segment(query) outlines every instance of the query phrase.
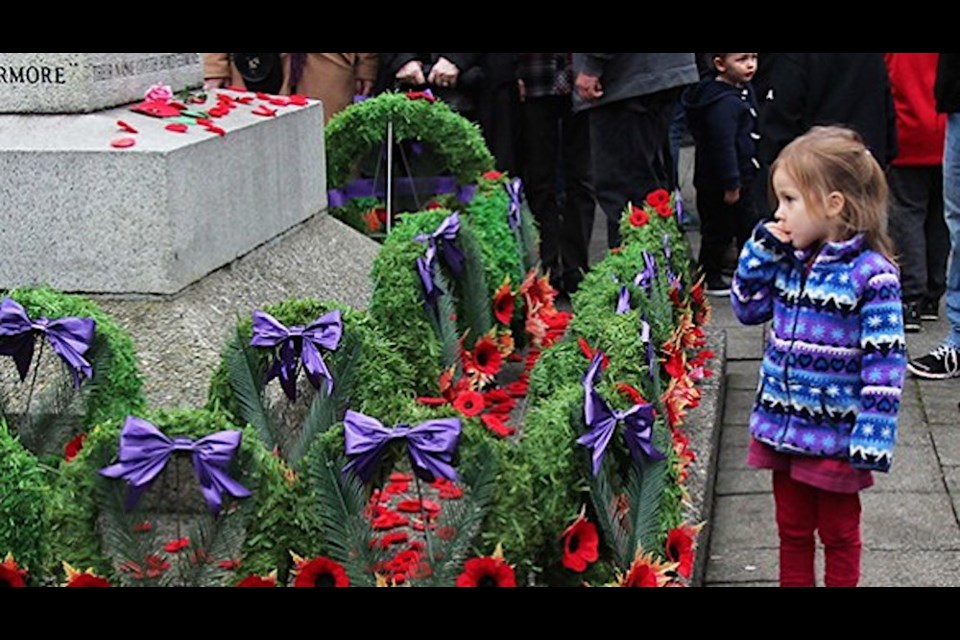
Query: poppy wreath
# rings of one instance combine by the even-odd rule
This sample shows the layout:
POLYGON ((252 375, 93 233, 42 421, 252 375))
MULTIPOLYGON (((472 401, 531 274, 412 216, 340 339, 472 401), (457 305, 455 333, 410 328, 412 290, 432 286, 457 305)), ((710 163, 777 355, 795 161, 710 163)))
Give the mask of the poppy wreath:
POLYGON ((438 210, 403 215, 376 258, 372 272, 375 287, 370 306, 370 314, 381 330, 395 342, 402 358, 411 365, 415 373, 415 389, 419 395, 436 395, 441 369, 452 365, 459 356, 459 338, 469 329, 466 347, 470 346, 493 326, 492 291, 496 290, 486 278, 486 264, 483 260, 483 250, 476 231, 477 226, 469 215, 460 215, 460 229, 454 242, 465 257, 463 275, 456 280, 443 260, 438 258, 434 272, 436 281, 445 294, 438 299, 436 316, 425 302, 424 285, 418 272, 417 261, 423 258, 427 249, 427 243, 417 241, 417 237, 430 236, 452 214, 446 210, 438 210))
POLYGON ((49 498, 47 480, 36 457, 22 447, 18 440, 10 434, 4 421, 0 418, 0 557, 11 553, 21 567, 27 569, 31 578, 40 575, 49 560, 49 530, 46 511, 49 498))
MULTIPOLYGON (((254 429, 248 426, 242 430, 241 442, 230 466, 229 475, 253 494, 235 503, 245 515, 241 558, 209 558, 239 575, 266 574, 278 568, 284 575, 291 565, 288 551, 293 540, 317 534, 318 526, 302 508, 295 495, 296 476, 281 460, 262 445, 254 429)), ((72 461, 62 463, 59 474, 51 489, 49 516, 52 557, 78 567, 88 567, 116 584, 122 572, 110 558, 98 525, 102 512, 99 496, 106 483, 122 483, 102 477, 97 472, 115 461, 123 419, 106 421, 90 432, 84 447, 72 461)), ((220 431, 238 429, 225 414, 201 410, 182 409, 147 413, 142 417, 171 439, 181 436, 196 440, 220 431)), ((157 563, 151 569, 165 571, 170 563, 158 551, 150 558, 157 563)), ((177 553, 178 547, 165 548, 166 553, 177 553)), ((145 530, 151 529, 154 523, 143 523, 145 530)))
MULTIPOLYGON (((385 336, 367 312, 350 309, 342 305, 311 299, 290 299, 274 305, 266 305, 261 309, 289 328, 295 325, 304 326, 333 311, 340 311, 343 330, 339 348, 322 354, 325 364, 334 377, 334 393, 343 390, 356 410, 387 417, 397 416, 413 395, 414 369, 401 356, 393 340, 385 336), (349 375, 349 380, 336 380, 341 371, 349 375)), ((238 381, 231 382, 231 358, 240 353, 242 365, 249 356, 253 367, 241 368, 241 375, 253 371, 253 379, 248 381, 259 391, 263 390, 263 379, 273 357, 272 350, 249 347, 252 334, 252 318, 248 316, 239 320, 232 338, 224 349, 220 364, 210 380, 207 409, 222 411, 239 425, 250 421, 233 387, 238 381)), ((337 407, 334 422, 341 420, 345 407, 337 407)), ((264 439, 270 448, 277 444, 273 435, 264 439)), ((288 433, 293 425, 282 425, 288 433)), ((307 403, 314 394, 308 394, 307 403)))
MULTIPOLYGON (((418 99, 424 96, 399 93, 387 93, 351 106, 334 116, 326 127, 327 181, 330 191, 343 189, 354 174, 358 160, 386 142, 388 123, 393 123, 393 133, 395 141, 412 141, 429 145, 458 184, 463 186, 475 183, 481 174, 494 168, 494 159, 487 147, 477 126, 453 111, 440 100, 418 99)), ((363 220, 361 212, 370 211, 373 200, 366 198, 358 205, 348 199, 343 207, 331 207, 332 214, 365 233, 373 231, 363 220)))
MULTIPOLYGON (((90 300, 80 296, 62 293, 45 286, 36 288, 17 288, 5 294, 21 305, 31 319, 45 317, 50 320, 68 317, 92 318, 95 322, 94 340, 83 357, 93 365, 93 377, 82 382, 81 387, 86 393, 83 421, 78 430, 85 430, 103 421, 141 411, 145 406, 145 398, 142 391, 142 379, 138 370, 136 353, 132 339, 113 319, 90 300)), ((38 337, 31 369, 36 368, 42 337, 38 337)), ((57 442, 57 457, 68 436, 61 442, 57 442)), ((22 384, 24 388, 30 384, 29 379, 22 384)), ((44 348, 45 355, 50 350, 44 348)))

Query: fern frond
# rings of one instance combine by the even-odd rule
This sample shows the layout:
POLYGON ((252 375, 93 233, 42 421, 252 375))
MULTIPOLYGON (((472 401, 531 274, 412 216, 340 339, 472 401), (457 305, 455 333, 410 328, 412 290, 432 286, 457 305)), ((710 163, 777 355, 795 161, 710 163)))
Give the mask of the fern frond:
MULTIPOLYGON (((445 369, 455 365, 459 360, 460 351, 459 340, 459 332, 456 317, 456 302, 449 283, 439 268, 438 268, 434 280, 444 293, 437 300, 437 317, 431 317, 431 323, 441 345, 442 367, 445 369)), ((427 315, 432 315, 429 311, 427 315)))
POLYGON ((318 447, 316 456, 311 458, 311 463, 307 470, 307 477, 318 500, 319 512, 330 557, 344 566, 353 586, 375 586, 374 570, 380 561, 379 549, 372 543, 373 533, 364 515, 366 500, 364 486, 355 475, 341 476, 342 460, 331 459, 322 447, 318 447))
POLYGON ((626 571, 630 566, 633 560, 631 534, 630 528, 632 523, 623 516, 618 508, 618 500, 608 480, 609 464, 605 458, 598 475, 590 478, 590 492, 593 505, 605 542, 613 554, 615 562, 622 571, 626 571))
POLYGON ((521 224, 519 228, 520 236, 520 241, 518 249, 521 253, 523 268, 524 274, 539 263, 539 233, 532 213, 528 205, 524 202, 521 208, 521 224))
POLYGON ((631 559, 639 549, 648 552, 656 549, 659 530, 659 514, 662 496, 665 488, 667 461, 644 462, 642 469, 635 464, 631 465, 631 469, 627 487, 627 492, 630 508, 630 514, 633 522, 630 555, 631 559))
MULTIPOLYGON (((135 525, 143 520, 136 510, 127 514, 124 508, 124 495, 127 487, 122 483, 99 478, 96 487, 100 516, 98 526, 101 530, 104 551, 114 563, 121 585, 130 587, 161 586, 161 575, 148 575, 146 564, 147 558, 155 554, 158 547, 155 534, 152 529, 140 532, 134 530, 135 525), (133 571, 124 570, 124 566, 138 567, 141 574, 136 578, 133 571)), ((169 579, 169 571, 162 575, 169 579)))
POLYGON ((209 587, 222 586, 230 576, 230 572, 219 565, 221 561, 234 558, 239 554, 242 548, 246 532, 246 517, 245 508, 241 504, 216 518, 208 515, 192 530, 190 537, 191 543, 190 552, 183 551, 178 559, 182 565, 188 565, 182 573, 184 580, 183 586, 198 587, 209 587))
POLYGON ((238 327, 235 337, 229 341, 225 348, 224 357, 228 372, 229 383, 241 408, 241 418, 255 428, 265 446, 269 449, 276 447, 280 440, 277 427, 273 424, 264 405, 262 380, 265 374, 255 350, 248 346, 238 327))
POLYGON ((492 301, 482 260, 482 251, 468 221, 464 219, 458 237, 459 243, 465 257, 465 269, 459 289, 459 298, 463 315, 464 326, 470 329, 471 344, 489 331, 493 325, 492 301))

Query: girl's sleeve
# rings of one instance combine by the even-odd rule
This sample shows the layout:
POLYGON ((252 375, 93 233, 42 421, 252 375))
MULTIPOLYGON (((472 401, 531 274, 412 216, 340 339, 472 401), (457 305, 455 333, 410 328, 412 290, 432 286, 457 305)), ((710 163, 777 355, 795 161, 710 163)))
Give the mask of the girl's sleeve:
POLYGON ((731 288, 731 300, 734 311, 740 321, 747 325, 761 324, 771 319, 773 315, 773 306, 776 295, 775 286, 775 279, 790 246, 780 241, 766 228, 762 221, 755 229, 751 237, 745 244, 740 256, 738 265, 731 288))
POLYGON ((900 282, 896 268, 876 255, 856 267, 855 278, 862 274, 864 278, 861 313, 862 384, 859 409, 851 435, 850 448, 851 464, 856 468, 887 472, 891 465, 897 430, 897 421, 906 363, 900 282), (879 263, 883 265, 880 271, 876 268, 879 263))

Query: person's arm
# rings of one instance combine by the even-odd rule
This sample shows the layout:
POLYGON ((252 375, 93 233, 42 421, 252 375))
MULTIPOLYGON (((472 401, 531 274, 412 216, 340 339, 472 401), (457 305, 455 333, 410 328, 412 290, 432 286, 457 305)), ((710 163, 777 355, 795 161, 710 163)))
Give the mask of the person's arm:
POLYGON ((231 76, 229 53, 203 53, 202 56, 204 76, 204 85, 206 89, 215 88, 219 88, 225 85, 231 76))
POLYGON ((356 95, 368 96, 372 93, 374 84, 377 78, 379 58, 377 53, 357 53, 357 60, 355 69, 356 81, 356 95))
POLYGON ((774 161, 784 147, 795 138, 805 133, 811 124, 807 120, 808 77, 805 58, 807 54, 791 53, 777 54, 777 61, 770 74, 768 96, 760 96, 761 101, 770 98, 761 110, 760 131, 763 137, 761 141, 762 160, 769 165, 774 161))
POLYGON ((884 261, 884 266, 879 269, 868 264, 855 265, 854 278, 867 271, 861 297, 861 332, 860 345, 862 352, 860 401, 850 439, 850 460, 855 468, 885 472, 890 469, 897 432, 897 418, 906 364, 900 281, 896 268, 884 261))
MULTIPOLYGON (((740 191, 741 185, 740 165, 738 155, 738 140, 737 136, 741 107, 738 99, 727 98, 716 102, 708 112, 706 125, 712 133, 709 137, 711 149, 711 156, 717 160, 717 168, 721 186, 727 194, 740 191)), ((735 202, 740 198, 732 199, 725 194, 725 200, 729 205, 735 202)))
POLYGON ((785 240, 777 237, 771 227, 775 223, 760 223, 755 229, 751 238, 745 243, 731 287, 731 300, 733 309, 740 322, 749 325, 763 324, 772 318, 776 292, 775 279, 782 266, 782 260, 791 247, 785 240))

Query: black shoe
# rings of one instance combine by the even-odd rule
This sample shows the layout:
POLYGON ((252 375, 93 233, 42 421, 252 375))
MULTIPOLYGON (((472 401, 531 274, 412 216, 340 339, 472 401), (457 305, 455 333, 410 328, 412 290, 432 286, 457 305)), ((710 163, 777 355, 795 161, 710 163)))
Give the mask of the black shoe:
POLYGON ((940 380, 960 377, 960 349, 946 345, 942 345, 929 354, 908 363, 907 368, 914 375, 923 379, 940 380))
POLYGON ((920 307, 920 302, 907 302, 903 304, 903 315, 904 331, 907 333, 919 333, 922 329, 920 307))
POLYGON ((705 280, 705 291, 706 295, 714 297, 726 297, 730 295, 730 284, 720 276, 713 277, 707 277, 705 280))
POLYGON ((921 320, 935 322, 939 320, 939 306, 940 308, 939 300, 924 300, 921 305, 920 310, 920 316, 921 320))

